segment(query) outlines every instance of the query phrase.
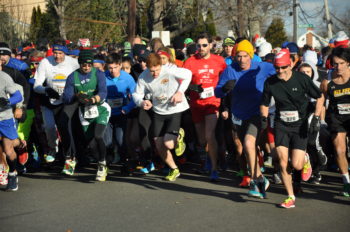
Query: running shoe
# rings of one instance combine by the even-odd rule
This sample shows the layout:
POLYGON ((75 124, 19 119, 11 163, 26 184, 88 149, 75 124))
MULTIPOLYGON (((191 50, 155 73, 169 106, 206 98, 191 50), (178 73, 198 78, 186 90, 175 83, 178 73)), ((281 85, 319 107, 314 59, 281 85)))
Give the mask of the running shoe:
POLYGON ((284 200, 285 201, 281 203, 280 206, 280 207, 288 209, 290 208, 294 208, 295 206, 295 199, 294 201, 292 197, 288 197, 288 198, 284 200))
POLYGON ((212 170, 210 176, 210 181, 213 182, 217 182, 219 178, 218 171, 214 170, 212 170))
POLYGON ((305 154, 305 158, 307 162, 304 164, 301 175, 301 179, 304 181, 308 181, 310 178, 312 174, 312 169, 309 156, 306 152, 305 154))
POLYGON ((8 183, 6 189, 6 191, 17 191, 18 189, 18 180, 17 173, 15 172, 13 172, 8 174, 8 183))
POLYGON ((150 173, 150 172, 155 170, 155 166, 153 162, 150 162, 147 166, 141 169, 140 170, 141 173, 146 174, 150 173))
POLYGON ((77 162, 74 160, 66 160, 64 165, 64 169, 62 171, 63 174, 70 175, 72 176, 74 173, 75 167, 77 162))
POLYGON ((4 166, 6 165, 4 164, 0 164, 0 185, 7 185, 8 183, 8 176, 9 168, 4 166))
POLYGON ((282 182, 281 177, 279 171, 278 173, 274 173, 272 179, 273 179, 273 183, 276 184, 281 184, 282 182))
POLYGON ((248 176, 243 176, 242 182, 239 184, 239 187, 249 187, 250 185, 251 178, 248 176))
POLYGON ((99 163, 98 166, 98 170, 96 176, 96 181, 106 181, 106 177, 108 174, 108 169, 106 165, 104 164, 99 163))
POLYGON ((268 179, 265 177, 263 177, 263 181, 259 181, 258 184, 259 190, 261 194, 262 199, 263 198, 266 198, 266 192, 269 187, 270 184, 268 179))
POLYGON ((169 173, 165 178, 165 180, 170 181, 175 181, 177 178, 178 177, 180 176, 180 172, 178 168, 174 168, 176 169, 170 169, 169 173))
POLYGON ((184 141, 185 131, 181 128, 180 127, 179 133, 178 140, 177 144, 175 148, 175 152, 176 156, 181 156, 185 152, 186 146, 185 142, 184 141))
POLYGON ((313 175, 312 176, 309 181, 310 181, 311 184, 314 184, 319 185, 321 180, 322 180, 322 177, 320 173, 317 173, 313 175))
POLYGON ((328 159, 326 155, 323 151, 322 149, 317 151, 318 159, 320 165, 323 166, 327 164, 328 159))
POLYGON ((345 197, 350 197, 350 184, 344 184, 343 190, 340 194, 345 197))
POLYGON ((48 151, 50 152, 46 155, 44 155, 45 160, 47 163, 51 163, 55 161, 55 159, 56 151, 48 151))
POLYGON ((273 166, 272 157, 270 156, 272 155, 268 156, 266 161, 264 162, 264 166, 267 167, 272 168, 273 166))
POLYGON ((255 180, 251 180, 250 183, 250 187, 248 193, 249 196, 252 197, 262 198, 263 197, 259 190, 258 186, 255 180))
POLYGON ((28 160, 28 156, 27 145, 25 140, 21 140, 21 142, 20 146, 16 148, 16 151, 18 159, 19 164, 24 165, 26 164, 28 160))

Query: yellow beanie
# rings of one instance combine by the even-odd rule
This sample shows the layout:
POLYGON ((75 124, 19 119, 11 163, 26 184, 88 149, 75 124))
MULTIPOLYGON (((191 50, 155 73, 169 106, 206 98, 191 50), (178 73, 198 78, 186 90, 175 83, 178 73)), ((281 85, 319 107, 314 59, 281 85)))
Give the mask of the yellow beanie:
POLYGON ((253 58, 254 54, 254 49, 252 44, 247 40, 241 40, 243 41, 239 42, 236 48, 236 54, 241 51, 243 51, 247 52, 250 57, 253 58))

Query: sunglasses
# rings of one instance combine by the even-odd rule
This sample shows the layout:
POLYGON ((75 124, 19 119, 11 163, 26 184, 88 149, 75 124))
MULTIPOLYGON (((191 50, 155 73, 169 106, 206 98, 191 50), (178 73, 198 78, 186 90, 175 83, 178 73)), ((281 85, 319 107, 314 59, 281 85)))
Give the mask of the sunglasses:
POLYGON ((202 47, 206 48, 209 44, 197 44, 197 48, 201 48, 202 47))
POLYGON ((277 70, 282 69, 286 69, 290 66, 274 66, 274 68, 277 70))
POLYGON ((38 63, 40 62, 31 62, 31 64, 36 65, 40 64, 38 63))

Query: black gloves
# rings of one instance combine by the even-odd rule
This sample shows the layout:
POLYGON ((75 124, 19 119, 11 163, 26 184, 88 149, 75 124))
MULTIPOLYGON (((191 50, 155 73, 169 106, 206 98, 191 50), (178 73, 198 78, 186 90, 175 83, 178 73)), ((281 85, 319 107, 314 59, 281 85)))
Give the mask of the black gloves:
POLYGON ((320 130, 320 125, 321 125, 320 121, 320 117, 318 116, 313 116, 311 121, 310 124, 309 130, 309 134, 313 134, 319 132, 320 130))
POLYGON ((76 96, 79 102, 84 105, 87 106, 92 105, 93 103, 93 102, 92 98, 88 98, 90 97, 86 94, 82 93, 78 93, 77 95, 76 93, 76 96))
POLYGON ((53 89, 49 87, 48 86, 45 90, 46 94, 49 98, 58 99, 60 98, 60 96, 57 91, 56 91, 53 89))
POLYGON ((267 129, 268 124, 267 117, 261 116, 261 130, 263 130, 267 129))
POLYGON ((197 85, 195 84, 190 84, 188 88, 188 89, 196 92, 201 93, 203 92, 202 84, 197 85))
POLYGON ((0 107, 5 107, 9 105, 10 103, 8 99, 3 97, 1 97, 0 100, 0 107))
POLYGON ((222 90, 225 94, 231 91, 231 89, 232 91, 235 85, 236 81, 237 80, 230 80, 228 81, 222 86, 222 90))

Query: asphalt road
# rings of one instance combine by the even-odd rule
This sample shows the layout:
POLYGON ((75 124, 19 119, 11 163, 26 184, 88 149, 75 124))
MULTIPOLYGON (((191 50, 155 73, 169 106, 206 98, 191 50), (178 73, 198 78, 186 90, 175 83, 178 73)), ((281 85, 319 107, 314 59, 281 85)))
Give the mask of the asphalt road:
POLYGON ((182 170, 181 177, 175 182, 167 182, 162 180, 162 175, 159 171, 145 176, 122 177, 117 166, 111 167, 107 182, 94 182, 95 170, 93 166, 81 169, 72 177, 60 175, 58 167, 46 172, 29 173, 24 176, 19 177, 19 190, 15 192, 0 191, 0 231, 9 232, 50 231, 54 232, 125 231, 216 231, 309 231, 349 231, 350 225, 350 198, 345 198, 337 195, 342 188, 340 175, 333 173, 324 173, 323 183, 319 185, 303 184, 304 191, 302 195, 297 196, 296 209, 283 209, 276 207, 286 196, 282 185, 271 185, 268 191, 268 198, 263 200, 247 197, 247 189, 238 188, 239 179, 231 172, 221 173, 221 181, 217 183, 208 182, 208 176, 195 174, 193 165, 187 164, 182 170))

